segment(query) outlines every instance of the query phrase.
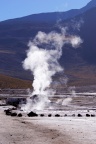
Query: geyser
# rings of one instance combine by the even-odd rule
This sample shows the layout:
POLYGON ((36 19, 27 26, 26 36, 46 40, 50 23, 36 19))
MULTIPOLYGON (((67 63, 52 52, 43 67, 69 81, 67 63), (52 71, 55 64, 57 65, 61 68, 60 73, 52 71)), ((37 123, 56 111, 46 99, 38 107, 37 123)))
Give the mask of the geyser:
POLYGON ((41 110, 45 108, 46 106, 50 105, 50 101, 48 98, 49 95, 54 95, 55 91, 49 87, 52 82, 52 75, 53 77, 56 73, 64 71, 63 70, 58 61, 60 58, 62 54, 62 47, 66 44, 70 44, 73 46, 71 47, 77 48, 82 42, 81 38, 78 36, 73 35, 69 35, 66 31, 66 28, 61 28, 61 33, 56 33, 58 32, 53 31, 47 34, 44 32, 39 31, 33 40, 29 42, 28 47, 29 45, 29 50, 27 50, 27 56, 25 60, 23 62, 23 68, 26 70, 30 70, 32 73, 34 77, 33 83, 32 85, 34 89, 27 100, 27 104, 23 107, 23 110, 27 111, 37 110, 41 110))

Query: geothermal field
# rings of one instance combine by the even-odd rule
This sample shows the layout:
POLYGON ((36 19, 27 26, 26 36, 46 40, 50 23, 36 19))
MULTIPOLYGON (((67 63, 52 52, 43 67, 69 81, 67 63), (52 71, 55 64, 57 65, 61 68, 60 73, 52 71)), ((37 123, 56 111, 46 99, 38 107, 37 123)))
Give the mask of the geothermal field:
MULTIPOLYGON (((14 90, 9 89, 1 90, 0 93, 1 100, 0 101, 0 127, 1 125, 0 132, 0 143, 3 144, 43 144, 41 143, 48 144, 78 144, 96 144, 96 93, 94 92, 95 86, 91 87, 90 86, 91 92, 86 92, 87 87, 82 87, 82 89, 86 91, 81 93, 80 92, 80 87, 76 89, 77 91, 76 93, 74 90, 69 93, 58 94, 53 96, 48 97, 49 101, 50 101, 48 106, 41 110, 38 109, 38 110, 34 108, 27 105, 27 109, 26 107, 28 96, 28 90, 18 90, 14 89, 14 90)), ((35 95, 35 97, 37 103, 37 98, 35 95)))
POLYGON ((61 58, 63 50, 62 51, 63 46, 70 45, 75 49, 77 49, 83 41, 79 36, 67 33, 67 29, 63 27, 60 27, 60 33, 53 31, 47 33, 39 31, 32 41, 28 43, 29 48, 27 51, 26 58, 22 62, 24 70, 30 70, 32 74, 33 78, 32 85, 32 89, 1 89, 0 92, 0 142, 2 144, 96 144, 96 95, 95 91, 96 87, 95 86, 81 87, 68 87, 67 84, 68 79, 64 72, 64 67, 60 66, 59 59, 61 58), (57 75, 60 74, 60 77, 57 75))
POLYGON ((80 37, 75 35, 71 35, 66 32, 66 28, 60 27, 60 33, 53 31, 47 34, 44 32, 39 31, 33 40, 29 42, 29 48, 27 51, 27 55, 25 59, 22 63, 25 70, 30 70, 33 76, 32 89, 1 89, 0 92, 0 127, 1 125, 0 134, 0 143, 3 144, 96 144, 96 137, 95 139, 96 131, 96 95, 95 91, 96 87, 95 86, 83 87, 69 87, 68 89, 67 82, 68 80, 66 75, 64 73, 64 67, 60 66, 59 60, 62 55, 62 47, 65 45, 72 45, 73 48, 78 48, 83 41, 80 37), (58 73, 64 76, 54 80, 53 78, 54 76, 58 75, 58 73))
POLYGON ((5 1, 1 0, 0 3, 0 65, 0 144, 96 144, 96 0, 50 0, 28 0, 5 1))

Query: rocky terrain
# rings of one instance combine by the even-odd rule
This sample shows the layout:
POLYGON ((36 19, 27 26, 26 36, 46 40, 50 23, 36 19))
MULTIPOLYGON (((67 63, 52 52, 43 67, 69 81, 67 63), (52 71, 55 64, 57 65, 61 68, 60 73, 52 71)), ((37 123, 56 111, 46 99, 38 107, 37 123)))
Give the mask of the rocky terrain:
POLYGON ((40 118, 41 117, 36 118, 32 118, 24 117, 20 118, 16 117, 7 117, 7 116, 3 114, 2 110, 0 110, 0 127, 1 125, 0 132, 0 143, 5 144, 5 143, 7 144, 11 143, 12 144, 32 144, 30 143, 37 144, 51 144, 72 144, 76 143, 80 144, 84 143, 85 144, 95 144, 96 142, 96 118, 61 118, 46 118, 48 117, 40 118))

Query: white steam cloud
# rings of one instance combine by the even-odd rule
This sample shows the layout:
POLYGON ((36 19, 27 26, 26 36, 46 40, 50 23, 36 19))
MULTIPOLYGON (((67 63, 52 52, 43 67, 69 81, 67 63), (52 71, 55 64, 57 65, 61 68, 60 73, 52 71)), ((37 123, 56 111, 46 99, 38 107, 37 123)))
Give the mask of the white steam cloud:
POLYGON ((30 111, 36 109, 42 109, 46 106, 45 105, 49 103, 48 97, 49 95, 53 95, 54 91, 50 89, 50 86, 52 82, 52 76, 53 76, 57 73, 63 71, 63 69, 60 65, 58 61, 60 58, 62 54, 62 47, 66 44, 70 44, 75 48, 77 48, 82 42, 81 38, 78 36, 72 35, 68 35, 66 31, 67 30, 63 28, 62 30, 61 28, 61 33, 56 33, 58 32, 53 31, 47 34, 44 32, 39 31, 33 40, 34 41, 30 41, 28 47, 29 45, 29 49, 27 52, 27 57, 23 62, 23 68, 26 70, 31 70, 32 73, 34 77, 33 84, 32 84, 34 89, 32 94, 31 97, 34 95, 38 95, 39 96, 39 100, 34 105, 30 100, 30 105, 29 103, 27 104, 25 109, 27 110, 30 109, 30 111))
POLYGON ((65 106, 67 106, 71 103, 72 99, 73 98, 66 98, 64 99, 59 99, 55 102, 58 104, 65 106))

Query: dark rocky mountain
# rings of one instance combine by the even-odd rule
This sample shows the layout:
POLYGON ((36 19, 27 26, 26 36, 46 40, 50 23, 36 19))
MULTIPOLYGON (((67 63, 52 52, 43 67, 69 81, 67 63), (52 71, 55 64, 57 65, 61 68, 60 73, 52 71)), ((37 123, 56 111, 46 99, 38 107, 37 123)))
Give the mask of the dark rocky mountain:
MULTIPOLYGON (((96 7, 93 8, 82 14, 74 18, 74 20, 72 19, 65 21, 63 21, 62 25, 68 25, 69 27, 69 31, 71 31, 71 33, 77 33, 77 35, 78 35, 82 38, 83 42, 84 43, 80 46, 82 47, 78 49, 80 56, 84 60, 88 63, 92 64, 96 64, 96 39, 95 41, 96 35, 96 7), (74 24, 77 22, 77 25, 80 19, 82 19, 83 23, 81 25, 80 31, 76 32, 76 31, 77 30, 73 29, 73 23, 74 24), (75 20, 75 23, 74 22, 75 20)), ((75 24, 74 26, 75 28, 75 24)))
POLYGON ((96 7, 96 0, 91 0, 85 7, 81 8, 81 11, 84 12, 94 7, 96 7))
MULTIPOLYGON (((5 22, 0 22, 0 73, 7 75, 8 75, 25 79, 31 79, 30 72, 27 72, 23 70, 22 66, 22 62, 25 58, 26 54, 25 52, 28 48, 27 45, 29 40, 33 38, 39 30, 40 31, 49 32, 53 30, 59 31, 58 30, 58 28, 56 24, 57 16, 55 16, 60 14, 58 13, 49 13, 51 14, 46 13, 48 14, 43 14, 33 15, 22 18, 4 21, 5 22)), ((75 33, 78 35, 80 35, 84 42, 83 43, 80 48, 76 49, 71 48, 70 46, 66 47, 63 48, 63 54, 61 60, 60 58, 60 62, 66 69, 66 71, 65 71, 72 81, 75 79, 77 79, 84 82, 84 75, 86 75, 86 79, 92 75, 93 73, 94 77, 91 79, 95 81, 96 81, 96 77, 95 73, 96 69, 95 67, 96 63, 96 39, 95 41, 96 35, 96 1, 94 0, 93 0, 83 8, 79 10, 71 10, 67 12, 64 12, 64 17, 62 13, 62 23, 61 21, 62 26, 69 26, 69 32, 71 33, 75 33), (76 31, 72 26, 75 24, 73 22, 77 23, 82 19, 83 21, 80 31, 76 31), (77 14, 77 11, 81 11, 79 12, 77 14)), ((88 82, 92 84, 93 84, 92 80, 91 82, 88 82)))

